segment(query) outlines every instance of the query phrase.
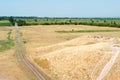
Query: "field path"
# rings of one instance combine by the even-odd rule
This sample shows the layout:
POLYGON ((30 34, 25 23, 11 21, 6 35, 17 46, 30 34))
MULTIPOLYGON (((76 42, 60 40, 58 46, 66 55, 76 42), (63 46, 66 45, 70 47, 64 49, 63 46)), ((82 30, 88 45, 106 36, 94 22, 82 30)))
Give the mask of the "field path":
POLYGON ((115 46, 114 44, 111 44, 111 48, 114 54, 109 61, 104 67, 101 73, 100 74, 97 78, 97 80, 101 80, 105 77, 112 67, 114 65, 115 61, 120 53, 120 48, 115 46))
POLYGON ((22 45, 22 41, 21 41, 19 29, 17 25, 17 22, 15 25, 16 32, 16 36, 17 50, 18 54, 21 59, 26 66, 31 70, 38 80, 48 80, 45 78, 48 78, 44 75, 43 74, 45 73, 43 73, 33 64, 26 58, 22 45))

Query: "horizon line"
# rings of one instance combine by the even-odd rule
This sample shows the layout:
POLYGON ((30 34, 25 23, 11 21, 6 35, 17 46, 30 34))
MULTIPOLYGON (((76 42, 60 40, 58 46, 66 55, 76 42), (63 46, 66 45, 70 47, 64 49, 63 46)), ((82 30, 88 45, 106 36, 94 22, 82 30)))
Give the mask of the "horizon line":
POLYGON ((0 16, 1 17, 27 17, 25 18, 29 17, 33 17, 36 18, 34 17, 39 18, 120 18, 120 17, 74 17, 62 16, 53 16, 55 17, 51 16, 43 16, 45 17, 41 16, 0 16))

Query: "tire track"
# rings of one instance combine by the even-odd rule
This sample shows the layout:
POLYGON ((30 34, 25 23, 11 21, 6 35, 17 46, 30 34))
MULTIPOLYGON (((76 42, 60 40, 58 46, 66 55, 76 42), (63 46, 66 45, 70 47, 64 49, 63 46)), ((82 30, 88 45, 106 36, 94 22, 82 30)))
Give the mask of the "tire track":
POLYGON ((19 30, 17 23, 15 23, 16 37, 17 51, 19 56, 25 65, 31 70, 38 80, 47 80, 47 78, 44 74, 43 76, 44 73, 43 73, 34 65, 26 58, 25 53, 22 46, 22 43, 19 30))
POLYGON ((116 46, 112 41, 111 44, 111 48, 114 54, 106 65, 105 65, 100 74, 97 78, 96 80, 101 80, 105 77, 112 67, 114 65, 115 61, 120 53, 120 48, 116 46))

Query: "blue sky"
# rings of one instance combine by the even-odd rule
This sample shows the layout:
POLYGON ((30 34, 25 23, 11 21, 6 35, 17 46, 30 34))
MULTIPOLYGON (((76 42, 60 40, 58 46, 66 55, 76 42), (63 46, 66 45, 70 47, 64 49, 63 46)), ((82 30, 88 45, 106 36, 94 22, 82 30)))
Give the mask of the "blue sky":
POLYGON ((120 17, 120 0, 1 0, 0 3, 0 16, 30 16, 47 17, 120 17))

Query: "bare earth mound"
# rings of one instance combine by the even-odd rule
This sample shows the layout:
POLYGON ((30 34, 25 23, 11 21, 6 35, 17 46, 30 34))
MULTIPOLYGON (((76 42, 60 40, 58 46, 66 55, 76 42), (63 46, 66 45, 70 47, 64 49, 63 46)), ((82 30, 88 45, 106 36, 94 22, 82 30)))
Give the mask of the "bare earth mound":
MULTIPOLYGON (((78 38, 62 43, 57 44, 50 46, 45 47, 37 48, 37 52, 43 52, 43 54, 42 55, 36 54, 34 60, 48 75, 54 80, 89 80, 96 79, 100 73, 102 69, 105 65, 110 59, 113 54, 110 47, 110 38, 103 37, 99 36, 85 36, 78 38), (100 61, 102 61, 98 64, 96 64, 100 61)), ((120 72, 119 71, 120 69, 115 72, 119 67, 118 68, 119 63, 116 62, 115 66, 116 68, 111 69, 111 70, 107 76, 104 78, 107 80, 113 80, 114 78, 117 80, 119 80, 120 74, 119 76, 120 72)))

